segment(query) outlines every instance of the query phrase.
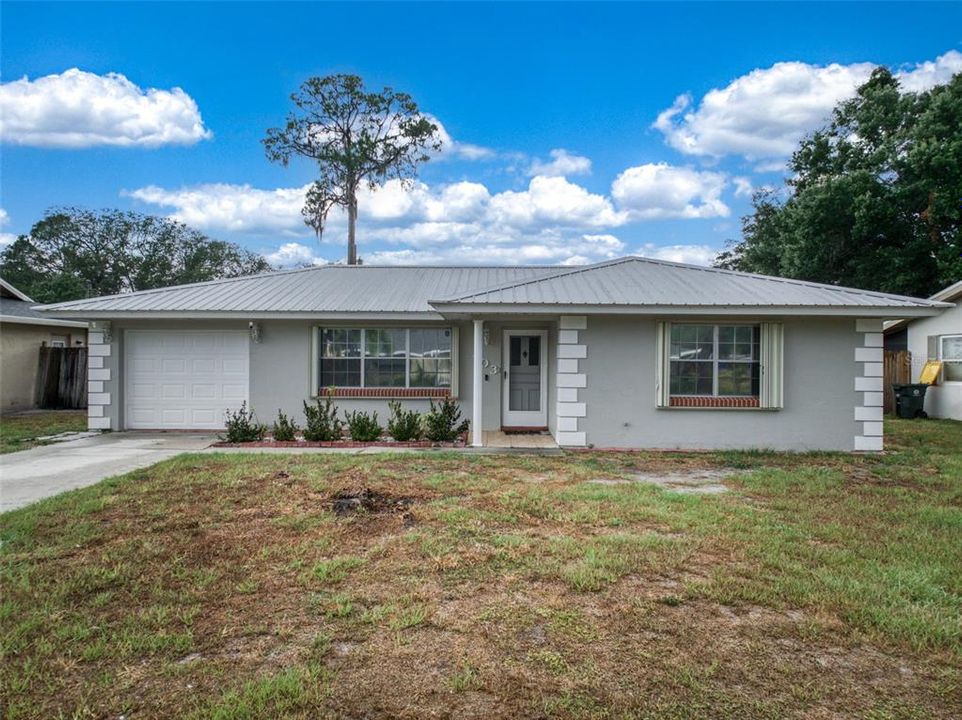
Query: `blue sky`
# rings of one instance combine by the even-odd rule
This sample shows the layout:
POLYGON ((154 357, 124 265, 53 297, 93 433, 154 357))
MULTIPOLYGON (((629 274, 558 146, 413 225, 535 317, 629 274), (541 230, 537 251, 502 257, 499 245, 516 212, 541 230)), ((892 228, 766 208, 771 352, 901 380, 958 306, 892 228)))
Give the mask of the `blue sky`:
POLYGON ((442 155, 424 166, 412 191, 389 186, 361 199, 360 253, 367 263, 578 263, 633 253, 706 264, 738 231, 752 188, 780 182, 785 160, 797 138, 821 124, 832 106, 866 77, 875 63, 899 70, 907 87, 925 89, 962 70, 962 4, 558 4, 173 4, 3 3, 0 21, 0 142, 0 228, 4 242, 25 231, 51 206, 117 207, 177 217, 215 237, 236 241, 282 265, 344 258, 344 219, 334 216, 320 245, 299 218, 300 197, 313 172, 307 160, 284 168, 268 163, 259 144, 266 128, 283 123, 290 93, 309 75, 356 72, 373 88, 389 85, 407 92, 442 125, 449 140, 442 155))

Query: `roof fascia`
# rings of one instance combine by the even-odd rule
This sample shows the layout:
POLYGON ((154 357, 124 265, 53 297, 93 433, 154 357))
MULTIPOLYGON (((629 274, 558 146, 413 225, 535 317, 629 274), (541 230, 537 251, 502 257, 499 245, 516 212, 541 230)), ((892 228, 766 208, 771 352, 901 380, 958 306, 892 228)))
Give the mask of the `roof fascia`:
POLYGON ((8 282, 0 278, 0 286, 12 294, 18 299, 25 302, 34 302, 31 298, 8 282))
POLYGON ((640 306, 624 305, 587 305, 503 304, 437 303, 433 305, 441 313, 483 315, 516 314, 546 314, 629 315, 656 316, 684 316, 707 315, 732 316, 756 315, 763 316, 798 316, 875 317, 890 318, 935 316, 944 309, 937 305, 909 307, 848 306, 842 307, 804 306, 683 306, 649 305, 640 306))
POLYGON ((80 321, 51 318, 42 318, 8 315, 0 315, 0 323, 7 324, 17 324, 84 328, 88 328, 88 323, 80 321))
POLYGON ((356 320, 360 321, 383 320, 443 320, 442 314, 436 312, 383 312, 379 313, 339 312, 320 313, 316 312, 280 312, 234 311, 211 312, 197 311, 119 311, 82 309, 68 310, 60 308, 55 311, 59 314, 70 314, 91 319, 115 320, 126 319, 181 319, 270 320, 290 320, 295 319, 318 320, 356 320))

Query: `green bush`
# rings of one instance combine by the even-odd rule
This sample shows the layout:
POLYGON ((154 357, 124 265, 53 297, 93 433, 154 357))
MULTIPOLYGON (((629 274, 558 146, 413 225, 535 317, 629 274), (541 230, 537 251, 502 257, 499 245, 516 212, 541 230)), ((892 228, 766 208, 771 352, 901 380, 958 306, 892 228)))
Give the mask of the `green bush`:
POLYGON ((382 430, 377 420, 377 414, 375 411, 372 416, 365 412, 356 411, 354 412, 345 414, 347 421, 349 434, 352 440, 363 442, 370 442, 378 440, 381 436, 382 430))
POLYGON ((423 424, 421 414, 413 410, 405 410, 399 401, 395 400, 388 403, 392 414, 387 426, 388 434, 397 441, 402 442, 421 440, 423 433, 423 424))
POLYGON ((221 439, 231 443, 241 443, 261 441, 267 432, 267 426, 257 423, 253 409, 248 409, 246 400, 236 412, 229 409, 225 412, 225 434, 221 439))
POLYGON ((434 442, 451 442, 468 429, 468 420, 459 422, 461 415, 459 404, 450 397, 446 397, 436 405, 432 399, 430 406, 430 412, 424 417, 425 437, 434 442))
POLYGON ((338 407, 334 405, 332 395, 328 393, 323 403, 320 398, 316 398, 313 405, 304 400, 304 410, 306 422, 303 434, 306 441, 336 441, 342 439, 342 421, 337 417, 338 407))
POLYGON ((299 428, 295 421, 290 418, 279 409, 277 420, 273 423, 272 436, 275 441, 294 441, 299 428))

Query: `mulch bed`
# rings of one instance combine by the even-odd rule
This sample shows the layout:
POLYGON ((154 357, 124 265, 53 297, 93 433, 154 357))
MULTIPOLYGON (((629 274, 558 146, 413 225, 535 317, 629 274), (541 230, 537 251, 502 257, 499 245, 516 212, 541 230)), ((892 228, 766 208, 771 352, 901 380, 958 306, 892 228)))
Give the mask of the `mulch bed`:
POLYGON ((331 441, 308 441, 304 440, 286 441, 264 440, 255 442, 239 443, 233 443, 221 441, 213 444, 212 447, 238 448, 248 447, 253 448, 361 448, 372 447, 411 448, 461 448, 467 444, 462 440, 452 442, 414 441, 406 441, 382 440, 367 442, 349 440, 331 441))

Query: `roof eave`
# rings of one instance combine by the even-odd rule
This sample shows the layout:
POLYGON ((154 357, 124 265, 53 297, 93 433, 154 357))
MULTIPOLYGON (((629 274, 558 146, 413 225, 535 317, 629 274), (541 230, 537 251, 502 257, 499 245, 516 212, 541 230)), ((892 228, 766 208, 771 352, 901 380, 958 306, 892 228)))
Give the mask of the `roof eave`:
POLYGON ((93 320, 168 319, 213 320, 290 320, 294 319, 321 320, 442 320, 441 313, 429 311, 397 312, 295 312, 275 311, 271 312, 257 311, 179 311, 175 310, 157 311, 148 310, 132 311, 90 310, 86 309, 72 310, 58 308, 57 312, 62 315, 69 314, 93 320))
POLYGON ((34 302, 31 298, 8 282, 0 278, 0 287, 1 287, 9 292, 17 299, 22 301, 31 303, 34 302))
POLYGON ((795 316, 818 317, 822 316, 895 318, 935 316, 944 310, 940 305, 909 307, 851 306, 838 307, 826 306, 807 306, 741 305, 735 306, 705 305, 598 305, 511 303, 453 303, 435 302, 431 305, 441 313, 496 314, 527 314, 538 313, 600 315, 691 316, 695 315, 734 316, 795 316))
POLYGON ((5 324, 17 324, 64 327, 88 328, 88 323, 81 321, 56 318, 33 317, 9 315, 0 315, 0 323, 5 324))

